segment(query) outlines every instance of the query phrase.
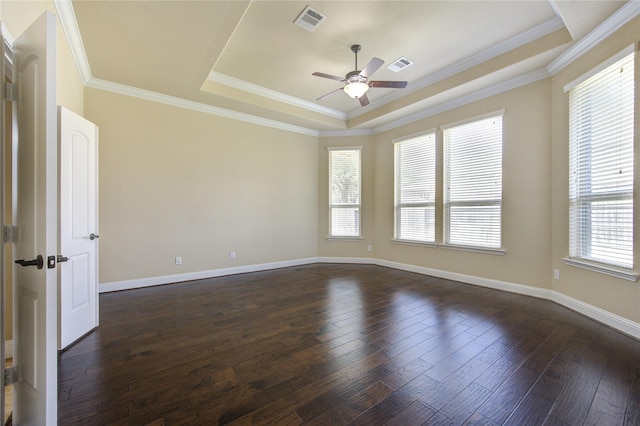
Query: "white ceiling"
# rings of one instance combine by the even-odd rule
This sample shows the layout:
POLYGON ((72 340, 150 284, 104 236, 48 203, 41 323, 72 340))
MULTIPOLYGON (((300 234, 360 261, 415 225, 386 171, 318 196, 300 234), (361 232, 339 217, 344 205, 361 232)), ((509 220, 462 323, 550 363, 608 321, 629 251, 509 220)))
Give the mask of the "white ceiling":
POLYGON ((247 116, 322 131, 378 128, 406 117, 415 117, 458 99, 471 98, 480 91, 545 77, 545 68, 627 2, 621 1, 325 1, 129 1, 73 0, 72 5, 91 78, 95 81, 114 83, 247 116), (360 69, 374 56, 386 62, 373 76, 372 80, 405 80, 409 82, 407 89, 371 89, 368 94, 371 104, 365 108, 340 91, 318 102, 316 98, 342 86, 341 82, 312 76, 315 71, 341 76, 354 69, 354 56, 349 47, 355 43, 363 45, 357 61, 360 69), (308 32, 292 23, 308 4, 328 17, 314 32, 308 32), (397 74, 385 67, 403 55, 415 63, 397 74))

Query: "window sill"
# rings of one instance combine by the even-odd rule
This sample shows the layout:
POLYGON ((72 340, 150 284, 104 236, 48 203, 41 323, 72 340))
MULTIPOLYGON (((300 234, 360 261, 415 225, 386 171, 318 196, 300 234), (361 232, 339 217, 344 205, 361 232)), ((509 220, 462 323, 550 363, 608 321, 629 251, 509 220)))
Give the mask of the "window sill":
POLYGON ((484 254, 498 255, 502 256, 506 254, 506 250, 502 249, 503 248, 498 249, 479 247, 466 246, 445 244, 438 245, 444 249, 463 251, 479 253, 484 254))
POLYGON ((424 242, 412 240, 396 239, 391 239, 392 243, 407 245, 418 246, 436 248, 438 247, 438 244, 434 242, 424 242))
POLYGON ((562 258, 563 261, 568 265, 611 276, 633 282, 637 282, 640 274, 633 272, 632 270, 614 267, 578 259, 562 258))
POLYGON ((364 241, 364 238, 359 236, 327 236, 326 239, 330 241, 364 241))

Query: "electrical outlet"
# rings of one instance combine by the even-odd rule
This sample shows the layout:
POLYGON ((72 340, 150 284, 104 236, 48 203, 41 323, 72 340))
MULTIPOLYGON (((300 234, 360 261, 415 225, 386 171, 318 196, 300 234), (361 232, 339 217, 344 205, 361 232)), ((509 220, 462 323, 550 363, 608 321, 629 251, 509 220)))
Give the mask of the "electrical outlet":
POLYGON ((236 259, 236 253, 235 251, 231 251, 230 254, 230 259, 232 260, 236 259))
POLYGON ((179 255, 178 257, 175 257, 175 265, 181 265, 182 263, 182 259, 179 255))
POLYGON ((370 253, 373 249, 372 245, 368 245, 367 248, 367 249, 370 253))
POLYGON ((555 280, 559 280, 560 278, 560 273, 559 269, 554 269, 554 278, 555 280))

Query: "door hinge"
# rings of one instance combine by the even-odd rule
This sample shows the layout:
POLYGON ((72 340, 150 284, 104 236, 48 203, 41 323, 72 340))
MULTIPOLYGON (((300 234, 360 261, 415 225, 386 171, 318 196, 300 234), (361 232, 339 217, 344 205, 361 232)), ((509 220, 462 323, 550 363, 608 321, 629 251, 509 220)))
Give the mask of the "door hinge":
POLYGON ((13 102, 17 100, 17 94, 12 83, 6 82, 4 82, 2 88, 2 98, 3 100, 7 100, 13 102))
POLYGON ((11 242, 16 243, 17 241, 17 233, 18 235, 17 226, 5 225, 2 228, 2 239, 3 243, 7 243, 11 242))
POLYGON ((17 366, 13 366, 4 369, 4 382, 5 386, 11 385, 17 382, 18 380, 18 370, 17 366))

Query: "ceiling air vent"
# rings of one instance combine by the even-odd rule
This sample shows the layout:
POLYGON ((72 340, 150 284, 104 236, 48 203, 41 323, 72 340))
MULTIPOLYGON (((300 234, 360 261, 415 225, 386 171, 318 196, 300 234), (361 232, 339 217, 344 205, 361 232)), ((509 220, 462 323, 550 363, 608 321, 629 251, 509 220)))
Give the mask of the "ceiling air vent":
POLYGON ((395 72, 398 72, 407 67, 413 64, 413 62, 404 57, 401 57, 389 65, 387 68, 395 72))
POLYGON ((325 15, 307 6, 297 18, 294 22, 297 25, 311 32, 312 32, 326 19, 325 15))

